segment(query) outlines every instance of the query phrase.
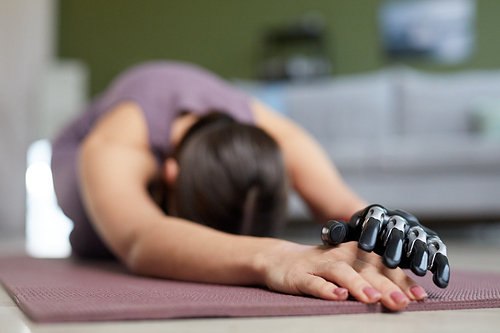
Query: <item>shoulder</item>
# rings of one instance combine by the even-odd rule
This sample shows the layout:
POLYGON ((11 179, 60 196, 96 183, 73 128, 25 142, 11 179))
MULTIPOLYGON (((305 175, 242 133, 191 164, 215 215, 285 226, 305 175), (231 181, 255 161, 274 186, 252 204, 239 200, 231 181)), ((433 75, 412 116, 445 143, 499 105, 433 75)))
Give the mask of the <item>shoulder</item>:
POLYGON ((136 103, 132 102, 124 102, 117 105, 101 117, 88 135, 85 141, 98 141, 104 144, 110 144, 123 145, 141 149, 145 149, 149 150, 148 133, 147 124, 140 106, 136 103))
POLYGON ((147 125, 140 107, 136 104, 132 102, 125 102, 116 106, 103 116, 96 124, 93 129, 87 136, 82 143, 79 149, 80 166, 92 164, 96 167, 95 172, 103 173, 110 172, 115 172, 119 169, 121 174, 128 173, 133 174, 138 177, 145 183, 154 177, 158 169, 157 162, 149 146, 147 125))
POLYGON ((265 104, 256 99, 252 99, 250 102, 250 107, 255 120, 255 124, 267 132, 278 141, 285 140, 291 136, 295 135, 299 129, 300 126, 284 115, 274 110, 265 104))

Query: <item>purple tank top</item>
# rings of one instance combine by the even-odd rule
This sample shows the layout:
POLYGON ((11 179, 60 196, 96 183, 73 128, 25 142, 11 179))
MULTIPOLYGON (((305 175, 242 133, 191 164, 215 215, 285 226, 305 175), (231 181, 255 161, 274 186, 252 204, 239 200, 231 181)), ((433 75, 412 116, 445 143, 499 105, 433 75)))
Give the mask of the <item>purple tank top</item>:
POLYGON ((142 108, 148 127, 151 150, 160 162, 172 154, 173 150, 170 143, 171 127, 174 120, 184 112, 202 115, 215 110, 227 113, 239 121, 252 124, 254 120, 249 103, 249 96, 232 86, 222 79, 210 72, 194 65, 180 62, 158 61, 138 65, 130 69, 114 80, 109 88, 99 97, 94 100, 80 117, 75 120, 58 140, 67 140, 81 142, 101 117, 114 107, 123 102, 128 101, 136 102, 142 108))

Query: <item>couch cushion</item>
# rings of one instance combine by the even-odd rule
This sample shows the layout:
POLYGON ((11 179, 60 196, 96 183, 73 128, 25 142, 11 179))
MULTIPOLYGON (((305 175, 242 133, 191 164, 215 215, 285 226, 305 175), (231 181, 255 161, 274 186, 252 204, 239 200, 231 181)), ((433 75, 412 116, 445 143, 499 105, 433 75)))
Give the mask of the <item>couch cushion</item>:
POLYGON ((386 140, 381 146, 376 159, 372 159, 374 168, 391 174, 398 173, 412 173, 419 174, 460 172, 465 171, 477 173, 482 172, 500 172, 500 141, 484 138, 478 135, 450 135, 438 134, 432 135, 408 136, 394 140, 386 140))

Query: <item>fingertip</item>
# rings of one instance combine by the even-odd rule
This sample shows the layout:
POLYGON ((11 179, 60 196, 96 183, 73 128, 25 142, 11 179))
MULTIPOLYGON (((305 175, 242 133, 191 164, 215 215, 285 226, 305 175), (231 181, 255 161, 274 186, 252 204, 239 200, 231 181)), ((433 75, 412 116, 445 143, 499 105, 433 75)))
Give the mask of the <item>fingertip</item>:
POLYGON ((372 252, 375 247, 377 240, 380 222, 377 219, 370 217, 364 229, 361 233, 360 237, 358 241, 358 248, 359 248, 367 252, 372 252))
POLYGON ((335 288, 333 292, 337 297, 338 300, 346 300, 348 296, 348 290, 344 288, 335 288))
POLYGON ((401 262, 401 255, 403 251, 403 240, 404 236, 403 232, 394 228, 390 234, 382 260, 384 265, 389 268, 392 269, 396 268, 401 262))
POLYGON ((310 276, 308 279, 298 286, 298 289, 301 293, 313 296, 321 299, 334 301, 347 299, 348 295, 348 291, 346 288, 342 288, 320 277, 316 276, 310 276))
POLYGON ((378 302, 381 298, 382 297, 381 293, 372 287, 368 286, 367 286, 362 289, 364 294, 368 299, 368 303, 373 303, 378 302))
POLYGON ((415 286, 410 289, 411 295, 413 295, 416 301, 417 300, 422 300, 428 297, 428 295, 424 289, 422 287, 418 286, 415 286))
POLYGON ((423 276, 427 273, 428 257, 427 246, 421 241, 417 240, 414 245, 414 249, 411 257, 412 258, 410 267, 413 273, 414 273, 418 276, 423 276))
POLYGON ((450 270, 449 263, 447 257, 440 253, 438 253, 435 258, 434 266, 431 270, 433 273, 433 281, 438 287, 443 288, 447 288, 450 278, 450 270))
POLYGON ((393 291, 389 296, 389 298, 383 299, 382 302, 385 306, 391 310, 395 311, 400 310, 404 308, 409 304, 410 300, 409 298, 402 293, 398 291, 393 291))

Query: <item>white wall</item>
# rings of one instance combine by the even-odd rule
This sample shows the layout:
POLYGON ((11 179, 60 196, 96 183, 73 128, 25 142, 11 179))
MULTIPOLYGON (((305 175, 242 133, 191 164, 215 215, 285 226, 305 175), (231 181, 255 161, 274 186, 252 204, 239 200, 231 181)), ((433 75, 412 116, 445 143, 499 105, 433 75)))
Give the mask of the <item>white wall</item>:
POLYGON ((22 236, 24 232, 25 214, 25 186, 24 181, 26 166, 26 150, 29 143, 41 136, 40 131, 37 125, 40 121, 40 100, 42 76, 47 66, 55 55, 56 7, 56 0, 0 0, 0 238, 22 236))

